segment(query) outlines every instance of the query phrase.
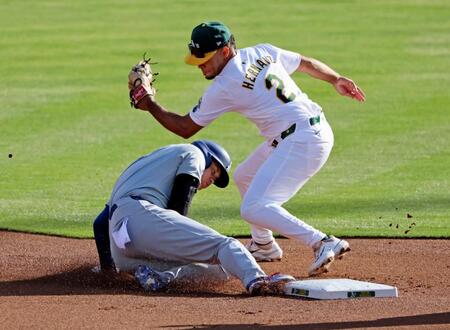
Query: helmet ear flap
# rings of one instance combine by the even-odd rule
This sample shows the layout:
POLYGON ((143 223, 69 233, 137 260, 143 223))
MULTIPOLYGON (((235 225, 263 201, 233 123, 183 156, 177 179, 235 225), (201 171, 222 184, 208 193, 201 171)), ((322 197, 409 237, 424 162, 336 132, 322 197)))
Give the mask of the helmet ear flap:
POLYGON ((191 143, 200 149, 205 157, 206 165, 205 169, 211 166, 213 158, 217 162, 221 169, 221 173, 219 179, 215 180, 214 184, 219 187, 223 188, 227 186, 229 182, 229 177, 228 173, 231 167, 231 159, 229 155, 225 149, 218 144, 212 141, 206 140, 198 140, 191 143))
POLYGON ((211 156, 208 154, 205 158, 205 169, 210 167, 212 164, 212 160, 213 160, 211 156))
POLYGON ((212 162, 212 157, 209 150, 207 145, 201 140, 197 140, 199 141, 194 141, 192 144, 196 146, 196 147, 200 149, 205 159, 205 169, 211 166, 212 162))

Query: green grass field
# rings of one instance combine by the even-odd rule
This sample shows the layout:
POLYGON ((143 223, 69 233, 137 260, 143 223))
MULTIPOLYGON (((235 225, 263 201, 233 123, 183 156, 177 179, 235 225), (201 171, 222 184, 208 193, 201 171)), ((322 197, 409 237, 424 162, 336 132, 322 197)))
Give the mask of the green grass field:
MULTIPOLYGON (((294 76, 302 90, 323 107, 335 132, 335 147, 327 164, 285 207, 309 223, 331 234, 349 236, 450 237, 450 4, 447 0, 373 1, 207 1, 71 1, 4 1, 0 6, 0 228, 81 237, 92 237, 92 220, 102 208, 118 175, 134 159, 162 145, 184 141, 165 130, 148 114, 130 109, 128 102, 127 75, 130 68, 147 51, 158 64, 158 100, 170 110, 185 114, 195 104, 208 84, 199 70, 183 63, 192 27, 204 20, 221 20, 231 27, 240 47, 266 42, 317 58, 358 82, 366 93, 367 101, 363 105, 339 96, 330 85, 299 74, 294 76)), ((190 216, 228 235, 248 235, 249 227, 239 216, 240 197, 233 183, 226 191, 214 188, 197 193, 190 216)), ((189 140, 207 138, 217 140, 228 149, 236 166, 262 141, 253 125, 238 115, 227 114, 189 140)))

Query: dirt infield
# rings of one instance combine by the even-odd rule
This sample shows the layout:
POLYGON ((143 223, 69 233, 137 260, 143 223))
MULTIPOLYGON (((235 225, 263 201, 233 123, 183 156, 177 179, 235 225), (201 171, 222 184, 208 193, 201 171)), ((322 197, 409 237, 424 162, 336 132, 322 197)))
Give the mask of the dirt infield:
MULTIPOLYGON (((80 240, 0 231, 0 328, 5 329, 32 328, 47 329, 61 328, 142 329, 156 328, 183 329, 191 328, 246 329, 259 327, 285 329, 341 329, 398 327, 427 329, 432 328, 450 329, 450 240, 376 239, 349 239, 353 251, 342 260, 336 261, 330 272, 320 278, 348 278, 394 285, 399 289, 399 298, 365 298, 335 301, 319 301, 286 297, 251 297, 247 295, 238 280, 233 280, 219 287, 200 288, 194 287, 177 290, 162 294, 145 294, 134 282, 124 279, 111 280, 88 271, 97 263, 94 240, 80 240)), ((298 278, 306 278, 306 270, 312 258, 312 251, 289 240, 279 240, 286 255, 281 262, 261 264, 267 273, 279 271, 291 274, 298 278)))

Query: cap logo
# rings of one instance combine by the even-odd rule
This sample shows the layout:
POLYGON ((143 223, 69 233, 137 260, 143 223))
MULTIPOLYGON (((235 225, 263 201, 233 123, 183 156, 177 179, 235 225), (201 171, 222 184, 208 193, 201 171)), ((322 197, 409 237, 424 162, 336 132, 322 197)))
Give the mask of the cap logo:
POLYGON ((192 39, 189 44, 190 46, 196 48, 200 48, 200 46, 197 42, 196 44, 192 39))

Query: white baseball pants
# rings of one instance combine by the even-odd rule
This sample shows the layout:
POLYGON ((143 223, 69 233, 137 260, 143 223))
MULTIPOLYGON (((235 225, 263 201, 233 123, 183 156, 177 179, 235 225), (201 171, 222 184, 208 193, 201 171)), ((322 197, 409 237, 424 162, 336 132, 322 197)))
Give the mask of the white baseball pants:
POLYGON ((251 224, 252 239, 258 243, 265 244, 273 240, 272 229, 284 236, 298 240, 310 247, 327 235, 309 225, 288 212, 282 205, 298 192, 301 187, 324 165, 333 147, 334 139, 331 128, 322 113, 320 123, 315 125, 310 125, 309 121, 298 123, 295 132, 283 139, 277 138, 278 145, 274 148, 271 140, 263 143, 242 163, 235 169, 234 178, 242 197, 241 212, 241 217, 251 224))

